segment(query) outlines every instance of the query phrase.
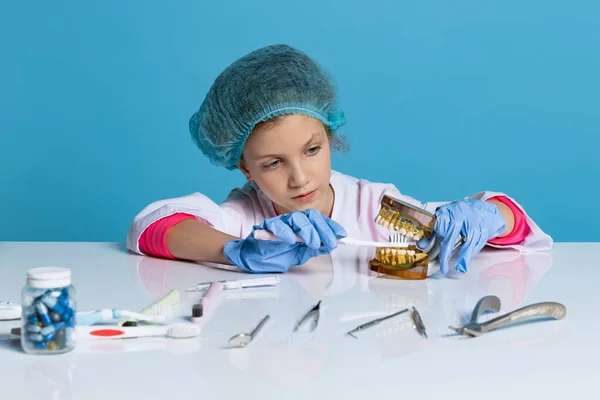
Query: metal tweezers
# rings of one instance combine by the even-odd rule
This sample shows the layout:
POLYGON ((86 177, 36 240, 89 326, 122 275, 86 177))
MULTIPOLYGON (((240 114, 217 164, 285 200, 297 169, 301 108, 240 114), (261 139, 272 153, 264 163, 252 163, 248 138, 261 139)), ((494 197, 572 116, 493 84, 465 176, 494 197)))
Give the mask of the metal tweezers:
POLYGON ((320 307, 321 301, 319 301, 316 305, 307 312, 297 323, 293 331, 294 332, 298 331, 298 330, 305 322, 311 318, 313 318, 313 323, 310 329, 311 332, 315 330, 318 324, 320 315, 320 307))
POLYGON ((399 315, 409 311, 409 309, 408 308, 399 311, 387 316, 379 318, 363 324, 348 332, 347 331, 347 335, 354 337, 355 339, 359 339, 357 337, 353 335, 355 333, 366 329, 376 325, 380 323, 381 322, 399 315))
POLYGON ((562 304, 554 302, 542 302, 529 305, 500 316, 486 322, 480 323, 477 320, 481 314, 487 310, 498 312, 502 306, 499 298, 495 296, 485 296, 479 300, 475 307, 470 320, 467 324, 460 328, 449 326, 450 329, 460 334, 475 337, 490 331, 521 320, 533 319, 537 317, 550 317, 556 319, 563 319, 566 314, 566 307, 562 304))

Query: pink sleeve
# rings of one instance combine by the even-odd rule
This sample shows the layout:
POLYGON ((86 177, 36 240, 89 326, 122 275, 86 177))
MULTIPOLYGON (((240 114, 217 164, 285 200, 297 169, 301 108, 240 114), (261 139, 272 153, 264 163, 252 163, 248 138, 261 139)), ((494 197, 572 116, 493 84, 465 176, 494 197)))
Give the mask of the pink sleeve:
POLYGON ((166 242, 166 238, 168 230, 180 222, 191 219, 197 219, 206 224, 209 222, 190 214, 182 213, 176 213, 160 219, 154 222, 144 231, 139 240, 139 247, 142 252, 146 254, 158 257, 173 259, 175 259, 169 251, 166 242))
POLYGON ((505 196, 495 196, 486 200, 488 201, 493 199, 501 202, 507 205, 514 214, 515 221, 513 231, 508 235, 504 237, 500 237, 489 240, 488 243, 496 245, 511 245, 521 243, 527 236, 531 230, 526 220, 525 214, 519 209, 515 203, 505 196))

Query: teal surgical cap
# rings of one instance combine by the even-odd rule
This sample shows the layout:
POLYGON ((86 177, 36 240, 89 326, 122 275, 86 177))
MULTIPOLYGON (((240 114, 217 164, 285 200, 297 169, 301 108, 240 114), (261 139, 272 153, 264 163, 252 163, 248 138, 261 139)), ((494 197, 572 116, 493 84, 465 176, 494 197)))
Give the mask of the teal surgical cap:
POLYGON ((319 119, 333 134, 345 121, 344 113, 339 104, 337 89, 333 80, 320 65, 303 53, 287 45, 272 45, 253 51, 234 62, 219 75, 208 92, 199 110, 191 118, 189 124, 190 133, 195 143, 214 165, 224 166, 230 170, 237 168, 246 140, 257 124, 280 115, 291 114, 301 114, 319 119))

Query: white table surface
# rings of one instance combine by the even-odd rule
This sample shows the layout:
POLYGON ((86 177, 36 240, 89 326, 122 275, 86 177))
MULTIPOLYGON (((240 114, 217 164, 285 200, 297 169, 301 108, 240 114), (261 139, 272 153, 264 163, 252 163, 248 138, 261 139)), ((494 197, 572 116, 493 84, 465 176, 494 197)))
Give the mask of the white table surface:
MULTIPOLYGON (((367 269, 374 249, 341 246, 330 256, 321 257, 280 276, 281 283, 276 289, 245 294, 250 298, 230 297, 222 302, 204 327, 201 337, 193 339, 135 339, 112 341, 112 347, 97 351, 80 342, 72 353, 49 356, 26 355, 8 333, 19 321, 0 322, 0 399, 136 399, 311 398, 421 398, 453 399, 568 398, 590 391, 581 398, 598 398, 596 382, 600 374, 600 323, 597 315, 600 304, 600 243, 557 243, 550 252, 522 255, 513 251, 486 250, 477 256, 467 274, 416 281, 381 279, 367 269), (560 321, 547 320, 494 331, 477 338, 452 337, 447 325, 459 326, 483 295, 494 294, 502 300, 502 313, 539 301, 557 301, 567 306, 567 317, 560 321), (428 331, 429 340, 419 337, 406 314, 361 333, 357 341, 343 333, 375 317, 414 305, 419 309, 428 331), (255 340, 246 349, 224 350, 227 339, 235 333, 249 331, 266 313, 272 317, 255 340), (319 300, 323 300, 320 324, 314 332, 291 333, 295 322, 319 300)), ((139 311, 172 289, 182 290, 198 282, 255 276, 191 263, 144 257, 128 253, 120 243, 20 243, 4 242, 0 244, 0 300, 19 301, 27 269, 42 266, 63 266, 72 269, 79 311, 114 307, 139 311)), ((183 317, 188 316, 197 297, 182 295, 183 317)))

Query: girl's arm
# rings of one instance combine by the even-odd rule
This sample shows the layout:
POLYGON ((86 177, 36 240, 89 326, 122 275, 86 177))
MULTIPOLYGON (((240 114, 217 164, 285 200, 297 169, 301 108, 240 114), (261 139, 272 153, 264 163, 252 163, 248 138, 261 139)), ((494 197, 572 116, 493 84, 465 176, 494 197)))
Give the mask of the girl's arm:
POLYGON ((497 237, 488 241, 488 244, 500 246, 509 246, 524 243, 525 239, 529 236, 532 230, 530 224, 536 225, 532 221, 528 222, 528 219, 525 213, 510 199, 506 196, 494 196, 487 199, 487 201, 492 203, 497 206, 498 209, 505 221, 506 227, 503 233, 497 237))
POLYGON ((129 231, 126 243, 128 249, 138 254, 170 259, 180 259, 229 264, 223 254, 223 246, 229 240, 239 238, 243 232, 249 232, 256 217, 251 211, 256 208, 250 195, 239 194, 239 190, 233 190, 223 204, 218 205, 201 193, 195 193, 181 197, 162 200, 151 203, 135 216, 129 231))
POLYGON ((202 262, 210 262, 224 264, 231 264, 225 257, 223 253, 223 248, 226 242, 238 238, 222 232, 196 219, 187 219, 169 228, 166 234, 166 244, 169 252, 174 258, 202 262))
POLYGON ((515 224, 515 216, 510 208, 504 203, 498 200, 492 199, 487 200, 496 206, 503 217, 506 225, 506 227, 502 234, 498 236, 499 238, 508 236, 513 232, 515 224))

